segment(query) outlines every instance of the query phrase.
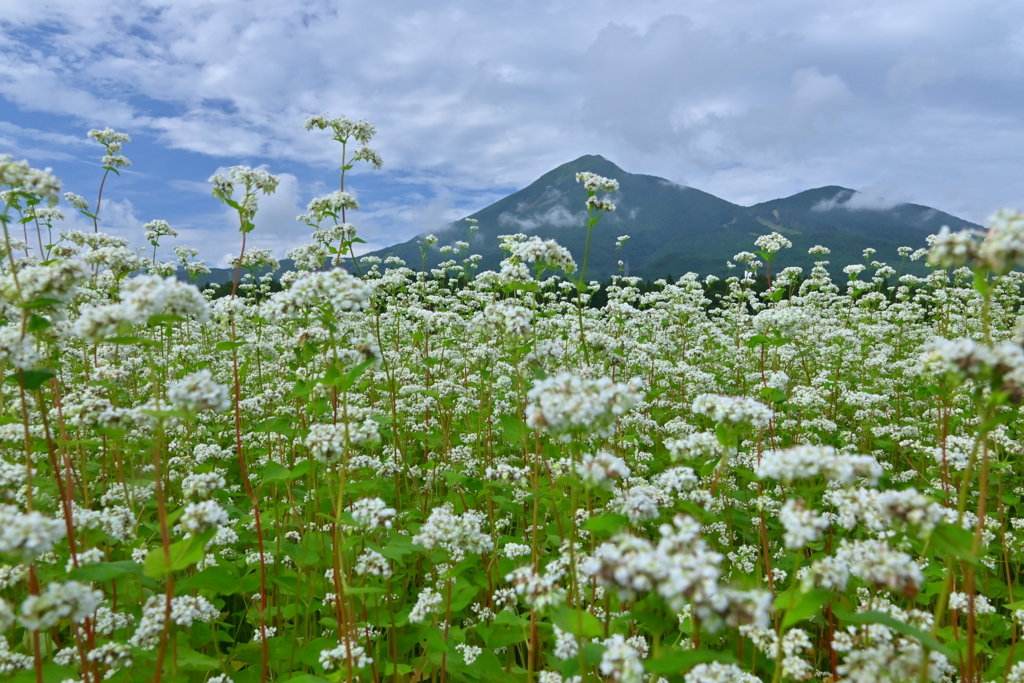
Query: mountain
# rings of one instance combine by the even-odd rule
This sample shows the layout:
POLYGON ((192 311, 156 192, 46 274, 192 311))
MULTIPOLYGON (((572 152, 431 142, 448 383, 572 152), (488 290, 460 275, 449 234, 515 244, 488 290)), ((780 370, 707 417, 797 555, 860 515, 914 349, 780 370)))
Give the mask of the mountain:
MULTIPOLYGON (((759 235, 777 231, 792 241, 793 247, 778 254, 772 270, 798 265, 808 272, 815 259, 806 250, 819 244, 832 249, 827 259, 834 274, 847 264, 864 263, 863 249, 876 248, 873 258, 899 268, 898 247, 924 248, 926 237, 947 224, 951 230, 981 227, 930 207, 907 203, 874 208, 869 196, 844 187, 826 186, 745 208, 694 188, 681 186, 654 176, 628 173, 601 156, 586 155, 550 171, 525 188, 469 216, 478 221, 479 231, 473 236, 469 253, 483 256, 477 271, 498 269, 502 254, 497 236, 519 232, 557 240, 582 265, 586 236, 585 189, 574 179, 577 172, 588 171, 620 181, 619 190, 611 197, 618 210, 603 215, 593 231, 586 279, 603 280, 617 272, 617 262, 621 257, 629 274, 651 279, 688 273, 727 275, 726 262, 742 251, 757 252, 754 241, 759 235), (620 254, 613 248, 619 235, 631 235, 620 254)), ((468 223, 458 221, 435 232, 440 241, 428 252, 427 268, 451 257, 438 249, 468 238, 468 223)), ((373 252, 378 257, 398 256, 416 271, 422 266, 419 238, 373 252)), ((904 271, 925 272, 921 261, 905 264, 904 271)))

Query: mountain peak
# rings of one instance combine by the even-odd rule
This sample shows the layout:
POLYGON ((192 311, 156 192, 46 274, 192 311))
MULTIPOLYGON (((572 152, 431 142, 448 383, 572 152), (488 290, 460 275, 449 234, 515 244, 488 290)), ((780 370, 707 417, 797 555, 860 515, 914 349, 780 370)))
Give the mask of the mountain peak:
MULTIPOLYGON (((581 263, 586 239, 586 191, 575 179, 576 172, 587 171, 618 180, 621 188, 612 196, 618 210, 602 216, 593 231, 587 279, 603 279, 622 270, 649 279, 689 273, 726 275, 726 263, 739 251, 753 251, 755 237, 776 230, 793 241, 793 248, 780 255, 777 267, 800 266, 807 271, 814 263, 807 250, 818 243, 832 249, 831 260, 833 267, 862 262, 864 248, 875 248, 878 260, 899 263, 898 247, 908 246, 916 249, 925 246, 925 238, 947 224, 954 230, 975 225, 935 209, 899 202, 878 192, 860 192, 834 185, 819 187, 745 208, 694 188, 684 188, 660 177, 629 173, 601 155, 585 155, 550 170, 528 186, 473 214, 480 228, 471 241, 470 253, 480 254, 479 270, 497 270, 502 256, 497 235, 519 232, 557 240, 581 263), (627 234, 632 237, 620 252, 614 248, 617 237, 627 234)), ((468 228, 460 221, 437 233, 440 241, 428 258, 428 267, 444 259, 437 248, 467 238, 468 228)), ((398 256, 411 265, 422 262, 416 239, 374 252, 377 257, 398 256)), ((910 268, 922 269, 916 262, 910 268)))

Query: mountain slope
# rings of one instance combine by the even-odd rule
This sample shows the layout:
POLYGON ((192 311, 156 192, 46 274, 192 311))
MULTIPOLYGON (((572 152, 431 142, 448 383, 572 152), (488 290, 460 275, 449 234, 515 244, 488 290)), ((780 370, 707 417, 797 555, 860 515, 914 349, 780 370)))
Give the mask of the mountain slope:
MULTIPOLYGON (((575 181, 576 172, 589 171, 618 180, 621 188, 612 196, 618 210, 604 215, 593 231, 587 279, 604 279, 617 271, 616 237, 627 233, 631 238, 620 254, 629 274, 651 279, 693 271, 702 274, 727 274, 726 262, 740 251, 755 251, 755 237, 778 230, 793 242, 793 248, 778 255, 774 269, 792 265, 810 268, 814 260, 806 251, 818 243, 831 249, 831 268, 864 261, 862 251, 868 247, 878 250, 873 259, 896 265, 899 261, 898 246, 925 247, 925 238, 947 224, 953 231, 976 225, 929 207, 911 204, 875 208, 861 193, 837 186, 822 187, 748 207, 739 206, 696 189, 680 186, 655 176, 628 173, 601 156, 587 155, 554 169, 525 188, 469 216, 478 221, 479 230, 473 238, 469 252, 483 256, 478 270, 497 269, 502 256, 497 236, 519 232, 554 239, 570 250, 578 263, 582 263, 586 236, 585 189, 575 181)), ((438 248, 468 238, 468 224, 460 221, 436 232, 440 242, 428 253, 428 268, 447 258, 438 248)), ((377 257, 399 256, 413 269, 421 268, 420 242, 416 239, 371 253, 377 257)), ((906 266, 916 271, 924 269, 919 263, 906 266)))

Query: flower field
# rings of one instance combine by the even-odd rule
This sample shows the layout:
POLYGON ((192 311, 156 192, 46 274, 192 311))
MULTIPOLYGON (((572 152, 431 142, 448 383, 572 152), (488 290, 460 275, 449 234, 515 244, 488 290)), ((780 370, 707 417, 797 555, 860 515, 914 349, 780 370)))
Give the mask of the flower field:
MULTIPOLYGON (((16 681, 395 682, 611 683, 803 681, 1024 681, 1024 585, 1018 585, 1024 554, 1024 436, 1019 405, 1024 398, 1024 275, 1024 215, 1006 211, 993 215, 987 233, 941 233, 880 263, 867 248, 864 263, 829 270, 826 244, 813 271, 785 268, 786 236, 751 237, 751 252, 737 253, 738 274, 722 282, 692 274, 651 287, 625 276, 603 286, 586 281, 586 265, 554 242, 518 234, 501 238, 507 256, 499 272, 476 272, 471 223, 465 240, 439 246, 452 258, 437 268, 354 256, 356 230, 345 215, 358 209, 343 176, 357 162, 380 166, 369 124, 315 116, 306 127, 330 133, 342 146, 341 189, 309 204, 310 243, 289 252, 298 270, 272 276, 273 256, 245 245, 262 197, 276 189, 274 175, 242 166, 211 178, 213 194, 239 215, 238 272, 230 292, 218 298, 173 275, 209 272, 164 220, 144 226, 153 253, 132 252, 126 239, 101 232, 102 189, 94 203, 69 193, 66 201, 96 224, 94 232, 62 230, 58 179, 21 161, 0 160, 4 194, 0 349, 0 673, 16 681), (903 275, 904 263, 927 258, 929 276, 903 275), (159 247, 173 246, 178 261, 157 262, 159 247), (600 286, 608 303, 590 305, 600 286)), ((585 173, 589 231, 614 205, 616 181, 585 173)), ((105 148, 103 183, 111 193, 128 136, 108 130, 89 133, 105 148)))

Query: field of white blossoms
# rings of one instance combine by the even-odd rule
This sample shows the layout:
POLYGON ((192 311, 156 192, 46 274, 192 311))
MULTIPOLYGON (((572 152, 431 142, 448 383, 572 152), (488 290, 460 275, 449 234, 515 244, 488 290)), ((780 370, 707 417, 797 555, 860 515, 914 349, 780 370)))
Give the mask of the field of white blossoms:
MULTIPOLYGON (((126 239, 101 232, 102 190, 129 161, 119 153, 128 136, 107 129, 89 134, 106 148, 96 202, 68 193, 64 198, 94 224, 95 231, 62 231, 59 180, 23 162, 0 158, 4 205, 0 303, 0 673, 13 681, 395 682, 613 683, 803 681, 1024 681, 1024 585, 1018 586, 1024 555, 1023 327, 1017 323, 1024 285, 1024 215, 1005 211, 993 216, 987 233, 943 233, 899 251, 903 261, 927 258, 931 275, 916 277, 871 259, 830 276, 824 246, 811 273, 783 267, 789 241, 779 233, 760 237, 735 259, 745 272, 722 283, 692 274, 642 290, 634 277, 613 278, 601 307, 590 305, 598 284, 554 241, 507 235, 501 272, 477 272, 469 241, 446 245, 453 259, 434 270, 354 256, 355 228, 345 218, 358 204, 344 189, 344 172, 360 161, 379 167, 370 124, 316 116, 306 126, 342 143, 342 189, 310 204, 310 243, 289 253, 299 270, 279 275, 283 290, 271 294, 270 276, 242 277, 219 299, 172 274, 207 272, 194 249, 176 245, 177 264, 153 260, 176 234, 163 220, 145 225, 152 253, 130 251, 126 239)), ((267 252, 244 246, 262 195, 275 191, 276 179, 262 170, 237 167, 212 178, 213 194, 239 214, 238 274, 275 265, 267 252)), ((615 181, 584 173, 590 229, 612 205, 615 181)))

